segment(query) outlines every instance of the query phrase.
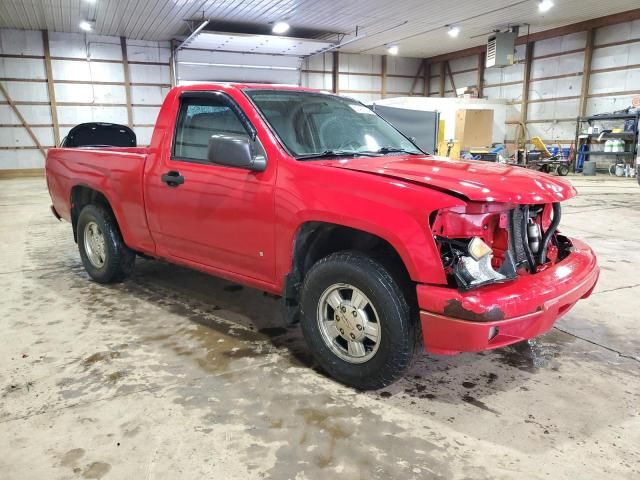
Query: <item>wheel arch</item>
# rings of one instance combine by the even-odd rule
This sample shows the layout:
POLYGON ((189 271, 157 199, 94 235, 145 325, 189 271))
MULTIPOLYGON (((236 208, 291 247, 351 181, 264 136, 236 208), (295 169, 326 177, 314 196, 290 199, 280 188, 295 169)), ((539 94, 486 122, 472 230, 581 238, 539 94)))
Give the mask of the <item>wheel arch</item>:
POLYGON ((321 221, 307 221, 300 225, 294 237, 290 268, 285 280, 283 296, 287 310, 286 315, 289 323, 294 323, 297 319, 297 311, 299 304, 301 286, 307 272, 317 261, 333 253, 348 250, 353 250, 361 252, 370 256, 383 265, 394 277, 405 293, 408 302, 413 302, 415 295, 415 285, 405 259, 394 245, 386 239, 372 232, 340 224, 321 221))
POLYGON ((74 239, 77 244, 77 226, 80 213, 85 206, 91 204, 101 206, 110 212, 116 220, 116 225, 118 228, 118 223, 117 216, 111 205, 111 203, 104 193, 94 188, 84 184, 78 184, 71 189, 70 196, 70 213, 74 239))

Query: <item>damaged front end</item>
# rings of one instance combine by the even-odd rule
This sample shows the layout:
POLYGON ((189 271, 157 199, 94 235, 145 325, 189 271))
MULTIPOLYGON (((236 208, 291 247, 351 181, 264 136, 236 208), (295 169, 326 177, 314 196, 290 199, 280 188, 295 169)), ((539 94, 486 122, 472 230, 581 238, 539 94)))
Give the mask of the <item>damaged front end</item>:
POLYGON ((521 275, 534 274, 563 259, 570 253, 571 241, 557 232, 562 212, 559 203, 532 205, 519 205, 469 202, 465 205, 437 211, 430 218, 431 229, 438 246, 449 285, 464 291, 491 284, 513 281, 521 275))

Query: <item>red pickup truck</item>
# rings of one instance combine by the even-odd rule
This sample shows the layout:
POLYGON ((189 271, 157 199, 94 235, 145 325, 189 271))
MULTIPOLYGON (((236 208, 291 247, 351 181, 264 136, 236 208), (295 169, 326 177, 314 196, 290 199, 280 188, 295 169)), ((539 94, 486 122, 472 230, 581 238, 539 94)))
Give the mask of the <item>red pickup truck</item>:
POLYGON ((576 194, 570 183, 555 177, 517 167, 433 157, 419 150, 414 143, 364 105, 345 97, 294 87, 239 84, 205 84, 173 88, 164 100, 149 147, 88 147, 51 149, 45 167, 54 216, 70 221, 83 264, 91 278, 100 283, 120 281, 132 272, 137 254, 187 266, 282 296, 286 322, 299 321, 310 349, 323 369, 341 382, 362 389, 380 388, 403 375, 419 345, 431 353, 448 354, 497 348, 540 335, 552 327, 556 319, 593 291, 599 272, 594 253, 586 244, 559 233, 560 203, 576 194))

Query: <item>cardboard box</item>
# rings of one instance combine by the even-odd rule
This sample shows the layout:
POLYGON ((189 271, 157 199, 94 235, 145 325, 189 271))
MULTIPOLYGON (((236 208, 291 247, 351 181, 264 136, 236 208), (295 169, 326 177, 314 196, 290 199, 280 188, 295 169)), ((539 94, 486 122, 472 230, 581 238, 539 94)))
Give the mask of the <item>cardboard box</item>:
POLYGON ((456 111, 455 138, 459 143, 462 150, 467 150, 474 147, 488 147, 492 145, 493 131, 493 110, 469 109, 456 111))

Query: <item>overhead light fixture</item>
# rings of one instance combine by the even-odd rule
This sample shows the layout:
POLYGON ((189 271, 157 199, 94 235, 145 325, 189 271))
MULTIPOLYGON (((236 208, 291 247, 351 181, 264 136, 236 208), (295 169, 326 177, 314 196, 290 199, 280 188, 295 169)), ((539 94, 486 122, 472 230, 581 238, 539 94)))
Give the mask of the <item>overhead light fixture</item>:
POLYGON ((538 4, 538 7, 539 11, 543 13, 549 11, 554 5, 553 1, 551 0, 540 0, 538 4))
POLYGON ((399 47, 396 45, 391 45, 387 47, 387 52, 391 55, 397 55, 399 52, 399 47))
POLYGON ((92 31, 94 26, 94 22, 85 20, 84 20, 80 22, 79 26, 81 30, 86 31, 92 31))
POLYGON ((459 27, 451 25, 448 30, 447 34, 453 38, 454 38, 458 37, 461 30, 459 27))
POLYGON ((287 32, 290 28, 290 26, 287 22, 279 21, 274 24, 272 28, 272 32, 276 34, 283 34, 287 32))

